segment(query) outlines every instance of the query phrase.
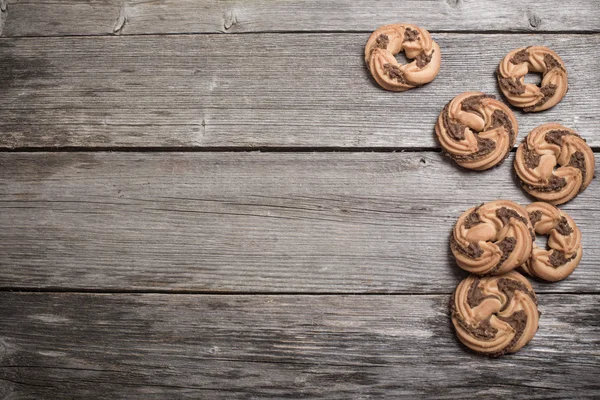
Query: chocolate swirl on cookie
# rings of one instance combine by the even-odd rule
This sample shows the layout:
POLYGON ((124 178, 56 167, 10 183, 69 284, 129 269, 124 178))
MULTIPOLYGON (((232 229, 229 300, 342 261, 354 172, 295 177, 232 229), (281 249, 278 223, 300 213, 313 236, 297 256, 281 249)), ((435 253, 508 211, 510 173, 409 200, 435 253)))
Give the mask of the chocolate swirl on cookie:
POLYGON ((521 206, 511 201, 503 200, 498 200, 469 209, 461 215, 455 225, 451 239, 451 249, 460 267, 467 271, 478 275, 493 274, 503 274, 521 265, 530 257, 533 246, 535 235, 526 210, 521 206))
POLYGON ((452 321, 459 339, 465 345, 476 352, 496 357, 508 353, 514 353, 528 343, 536 333, 538 328, 539 314, 536 295, 527 279, 514 270, 503 275, 486 277, 469 276, 458 285, 450 300, 450 310, 452 321))
POLYGON ((440 49, 437 43, 432 40, 428 31, 412 24, 395 24, 379 27, 368 39, 365 49, 365 60, 373 77, 382 88, 392 91, 404 91, 433 81, 439 72, 441 57, 440 49), (414 61, 404 65, 397 62, 394 56, 403 50, 407 58, 414 61))
POLYGON ((514 166, 525 190, 530 194, 538 199, 555 205, 565 203, 587 188, 594 176, 595 161, 593 152, 587 143, 574 131, 559 124, 549 122, 534 129, 517 149, 514 166))
POLYGON ((529 275, 553 282, 562 280, 569 276, 578 265, 582 256, 581 232, 571 217, 563 211, 547 203, 541 202, 531 203, 526 207, 535 230, 537 234, 548 236, 548 250, 534 246, 531 257, 522 267, 529 275))
POLYGON ((497 100, 493 96, 478 92, 466 92, 455 97, 444 108, 438 119, 435 129, 437 138, 445 153, 462 166, 469 169, 480 170, 488 169, 498 164, 506 158, 515 143, 518 132, 518 125, 514 115, 507 105, 497 100))
POLYGON ((511 104, 528 112, 534 112, 546 110, 557 104, 565 95, 568 89, 568 83, 567 74, 564 63, 556 53, 546 47, 538 46, 533 46, 514 50, 507 54, 498 67, 497 74, 499 85, 503 93, 511 104), (524 78, 529 72, 542 73, 543 77, 540 86, 525 83, 524 78))

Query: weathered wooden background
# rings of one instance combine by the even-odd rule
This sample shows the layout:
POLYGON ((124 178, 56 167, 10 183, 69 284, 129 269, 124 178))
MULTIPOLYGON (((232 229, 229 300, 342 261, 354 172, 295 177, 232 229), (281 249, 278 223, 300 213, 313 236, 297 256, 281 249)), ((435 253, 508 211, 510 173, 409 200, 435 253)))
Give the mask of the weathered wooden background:
POLYGON ((0 399, 119 398, 187 398, 226 399, 293 398, 364 399, 387 398, 600 398, 600 188, 596 182, 565 207, 583 231, 584 255, 580 266, 570 278, 557 284, 534 283, 543 313, 535 340, 517 354, 494 360, 473 355, 456 342, 447 313, 447 298, 464 274, 454 263, 447 247, 450 228, 462 210, 484 201, 505 197, 525 204, 531 200, 519 189, 512 172, 512 157, 500 167, 483 173, 463 171, 440 155, 432 129, 442 105, 461 91, 478 90, 498 94, 493 71, 509 49, 538 43, 554 48, 568 66, 570 91, 557 108, 533 115, 517 112, 521 138, 536 125, 554 120, 578 130, 596 150, 600 149, 600 4, 595 0, 562 1, 482 0, 327 1, 221 0, 0 0, 0 399), (363 65, 362 52, 368 34, 380 24, 409 21, 429 29, 443 50, 442 70, 429 86, 401 94, 383 91, 373 83, 363 65))

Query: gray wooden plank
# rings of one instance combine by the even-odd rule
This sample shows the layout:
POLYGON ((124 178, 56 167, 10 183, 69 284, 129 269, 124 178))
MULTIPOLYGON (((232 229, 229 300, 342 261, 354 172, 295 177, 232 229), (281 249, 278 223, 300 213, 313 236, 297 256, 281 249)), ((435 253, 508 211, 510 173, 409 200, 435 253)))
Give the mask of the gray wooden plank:
POLYGON ((412 0, 398 1, 338 0, 323 2, 312 0, 286 0, 282 1, 254 0, 175 0, 145 1, 99 0, 82 2, 75 0, 46 1, 42 0, 8 0, 4 36, 89 35, 167 33, 255 32, 276 31, 372 31, 379 25, 398 22, 411 22, 436 31, 544 31, 565 31, 582 30, 597 31, 600 24, 600 11, 595 0, 580 0, 568 2, 551 0, 541 3, 531 0, 469 0, 412 0))
POLYGON ((542 313, 539 330, 530 344, 514 355, 491 359, 473 354, 461 346, 455 338, 448 316, 448 295, 420 296, 263 296, 88 294, 0 293, 2 323, 0 327, 0 392, 7 398, 31 399, 48 398, 121 398, 162 399, 166 397, 226 399, 291 398, 363 399, 372 398, 426 398, 430 399, 485 398, 537 399, 546 398, 595 398, 600 390, 597 374, 600 367, 600 295, 540 295, 539 302, 542 313))
POLYGON ((502 35, 436 34, 444 55, 440 74, 431 85, 400 94, 381 90, 371 79, 364 65, 362 51, 368 34, 262 34, 258 35, 212 35, 153 37, 42 38, 0 39, 0 91, 0 107, 3 111, 0 121, 0 147, 59 147, 64 146, 111 147, 435 147, 433 124, 445 103, 462 91, 477 90, 498 94, 494 72, 500 60, 511 48, 542 43, 556 50, 564 59, 569 71, 570 92, 558 106, 546 112, 533 114, 517 113, 522 137, 536 126, 549 121, 559 122, 578 130, 594 146, 600 146, 600 119, 596 110, 600 109, 600 87, 590 83, 600 81, 597 59, 600 35, 502 35))
MULTIPOLYGON (((450 293, 465 274, 455 264, 449 250, 449 237, 452 226, 463 211, 482 202, 505 198, 526 204, 529 200, 512 177, 512 158, 497 169, 480 173, 462 171, 439 153, 133 153, 0 153, 0 286, 7 288, 40 288, 126 290, 184 290, 214 292, 321 292, 450 293)), ((565 207, 583 232, 584 255, 580 267, 566 280, 557 284, 538 283, 535 287, 538 292, 597 292, 600 285, 600 265, 599 186, 595 183, 565 207)))

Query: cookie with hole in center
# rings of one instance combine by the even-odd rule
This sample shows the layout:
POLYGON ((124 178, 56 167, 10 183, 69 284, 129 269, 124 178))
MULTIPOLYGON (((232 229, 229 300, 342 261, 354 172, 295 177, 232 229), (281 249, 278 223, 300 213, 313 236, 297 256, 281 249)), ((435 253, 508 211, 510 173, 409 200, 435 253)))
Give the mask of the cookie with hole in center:
POLYGON ((540 248, 534 244, 532 255, 522 267, 527 274, 547 281, 554 282, 562 280, 569 276, 579 264, 582 256, 582 235, 574 220, 565 212, 545 202, 536 202, 525 206, 536 234, 548 236, 547 245, 549 249, 540 248))
POLYGON ((371 74, 375 80, 382 88, 392 91, 405 91, 428 83, 434 80, 439 71, 441 62, 441 54, 439 46, 431 37, 428 31, 415 25, 402 23, 383 26, 374 31, 368 40, 365 49, 365 61, 371 74), (400 64, 394 56, 403 51, 407 58, 413 60, 407 64, 400 64))
POLYGON ((546 47, 540 46, 532 46, 513 50, 507 54, 501 62, 497 70, 497 77, 500 88, 506 98, 513 106, 521 108, 527 112, 536 112, 546 110, 558 104, 566 94, 568 89, 568 77, 564 62, 557 53, 546 47), (524 78, 529 73, 542 73, 542 80, 539 86, 524 82, 524 78))

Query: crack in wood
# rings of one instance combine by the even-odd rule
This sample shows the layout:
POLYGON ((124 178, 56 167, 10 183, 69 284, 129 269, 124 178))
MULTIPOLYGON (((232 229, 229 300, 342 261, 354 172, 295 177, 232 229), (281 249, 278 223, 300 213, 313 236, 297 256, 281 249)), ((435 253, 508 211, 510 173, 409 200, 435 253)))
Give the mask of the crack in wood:
POLYGON ((117 20, 113 29, 113 34, 118 34, 122 33, 123 30, 128 21, 127 7, 127 3, 125 1, 121 6, 119 10, 119 14, 117 20))
POLYGON ((6 24, 7 15, 8 13, 7 0, 0 0, 0 36, 3 36, 3 32, 5 24, 6 24))

